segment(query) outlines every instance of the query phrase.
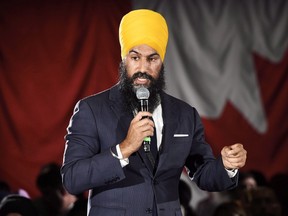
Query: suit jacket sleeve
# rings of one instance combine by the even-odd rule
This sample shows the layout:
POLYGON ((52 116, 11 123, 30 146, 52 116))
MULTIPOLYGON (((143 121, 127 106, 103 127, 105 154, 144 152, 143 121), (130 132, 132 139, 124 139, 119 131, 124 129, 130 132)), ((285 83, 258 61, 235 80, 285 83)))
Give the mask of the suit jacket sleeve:
MULTIPOLYGON (((66 141, 63 164, 61 171, 62 173, 63 183, 66 189, 72 194, 77 194, 89 189, 101 186, 115 183, 125 178, 125 176, 119 160, 113 157, 110 152, 110 148, 103 148, 99 142, 99 134, 97 128, 97 121, 96 117, 88 103, 84 100, 78 102, 74 109, 74 113, 70 121, 70 123, 67 129, 68 133, 65 137, 66 141)), ((116 146, 117 143, 111 143, 111 146, 116 146)))
POLYGON ((237 174, 233 179, 229 177, 224 167, 221 156, 215 159, 210 145, 206 143, 204 136, 204 129, 199 116, 196 110, 194 108, 194 134, 190 153, 186 161, 186 166, 189 171, 189 175, 196 183, 201 189, 209 191, 219 191, 231 189, 237 186, 238 176, 237 174))

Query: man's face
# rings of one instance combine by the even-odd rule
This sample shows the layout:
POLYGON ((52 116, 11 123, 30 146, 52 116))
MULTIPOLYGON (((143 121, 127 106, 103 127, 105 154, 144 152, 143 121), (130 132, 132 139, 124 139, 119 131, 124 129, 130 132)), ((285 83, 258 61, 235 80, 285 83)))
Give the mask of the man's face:
POLYGON ((139 86, 143 85, 148 88, 150 87, 151 83, 151 79, 148 78, 151 77, 157 80, 162 66, 162 61, 159 55, 154 49, 147 45, 140 45, 132 48, 127 55, 124 60, 124 62, 126 69, 128 78, 133 78, 133 86, 137 88, 139 86))
POLYGON ((139 102, 137 98, 135 93, 138 88, 142 85, 149 89, 150 94, 149 101, 149 110, 151 114, 160 102, 159 93, 165 89, 164 66, 159 56, 155 50, 150 47, 146 45, 142 45, 133 48, 127 55, 120 64, 119 70, 120 74, 119 85, 122 92, 124 96, 128 110, 134 110, 138 108, 139 102))

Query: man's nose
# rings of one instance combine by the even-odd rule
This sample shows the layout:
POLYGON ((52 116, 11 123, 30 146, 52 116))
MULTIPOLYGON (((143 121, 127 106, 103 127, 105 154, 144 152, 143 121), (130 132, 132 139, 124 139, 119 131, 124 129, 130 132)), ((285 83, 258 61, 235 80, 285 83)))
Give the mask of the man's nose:
POLYGON ((141 64, 140 67, 140 71, 144 73, 144 72, 148 73, 149 71, 150 66, 150 62, 145 59, 142 59, 140 63, 141 64))

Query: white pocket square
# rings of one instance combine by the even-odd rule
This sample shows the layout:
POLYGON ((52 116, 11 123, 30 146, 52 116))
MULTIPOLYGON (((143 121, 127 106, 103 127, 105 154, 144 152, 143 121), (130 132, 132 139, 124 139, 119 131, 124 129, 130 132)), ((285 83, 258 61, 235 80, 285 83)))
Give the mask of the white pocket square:
POLYGON ((188 137, 190 135, 188 134, 174 134, 174 137, 188 137))

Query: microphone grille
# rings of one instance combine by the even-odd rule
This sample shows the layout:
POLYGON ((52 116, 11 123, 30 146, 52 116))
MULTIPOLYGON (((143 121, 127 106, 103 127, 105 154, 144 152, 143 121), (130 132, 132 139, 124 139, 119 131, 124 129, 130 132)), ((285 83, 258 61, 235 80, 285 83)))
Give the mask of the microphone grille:
POLYGON ((140 100, 145 100, 149 98, 150 94, 149 90, 148 89, 144 87, 141 87, 137 89, 136 92, 136 97, 140 100))

